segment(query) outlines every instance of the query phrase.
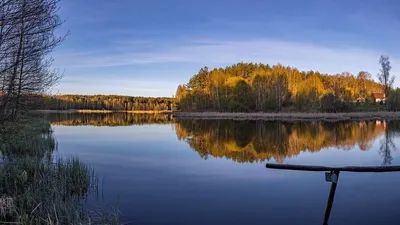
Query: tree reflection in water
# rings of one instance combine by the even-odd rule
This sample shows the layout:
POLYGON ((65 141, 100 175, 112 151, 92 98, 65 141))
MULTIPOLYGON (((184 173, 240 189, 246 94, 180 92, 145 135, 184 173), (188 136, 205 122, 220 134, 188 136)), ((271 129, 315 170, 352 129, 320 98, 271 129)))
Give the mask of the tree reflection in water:
POLYGON ((397 148, 394 142, 394 137, 399 133, 400 129, 399 125, 400 125, 399 121, 390 121, 383 123, 384 124, 386 128, 384 133, 384 137, 381 141, 381 145, 379 151, 379 152, 383 159, 382 165, 391 165, 393 159, 392 155, 392 151, 396 151, 398 149, 397 148))
POLYGON ((170 114, 145 114, 123 113, 50 113, 43 115, 54 125, 77 126, 125 126, 151 124, 173 124, 178 139, 187 142, 202 158, 206 159, 210 156, 220 158, 224 157, 239 162, 255 162, 267 160, 274 160, 281 163, 286 159, 294 157, 303 152, 317 152, 324 148, 333 147, 344 150, 350 150, 356 147, 363 151, 369 150, 374 140, 383 134, 379 152, 383 159, 383 165, 390 165, 392 161, 391 151, 397 150, 393 140, 400 130, 400 121, 383 122, 379 121, 365 121, 327 122, 323 121, 305 122, 270 121, 245 121, 223 120, 174 119, 170 114))
POLYGON ((168 114, 154 113, 123 113, 119 113, 47 113, 42 115, 54 125, 75 126, 129 126, 133 125, 156 124, 168 124, 173 122, 172 115, 168 114))
POLYGON ((225 157, 238 162, 254 162, 268 160, 272 159, 278 162, 282 163, 285 159, 294 157, 303 152, 317 152, 324 148, 333 147, 345 150, 349 150, 357 146, 360 150, 365 151, 371 149, 371 142, 384 133, 386 127, 385 123, 375 121, 351 122, 295 122, 273 121, 243 121, 221 120, 178 120, 176 123, 176 132, 178 139, 187 141, 191 148, 198 152, 201 157, 206 158, 210 155, 217 158, 225 157))

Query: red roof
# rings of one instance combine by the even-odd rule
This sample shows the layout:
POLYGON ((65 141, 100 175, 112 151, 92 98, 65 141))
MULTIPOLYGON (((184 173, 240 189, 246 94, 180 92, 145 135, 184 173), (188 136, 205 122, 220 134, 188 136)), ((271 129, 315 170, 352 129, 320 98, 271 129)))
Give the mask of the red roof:
POLYGON ((382 99, 385 98, 385 94, 383 93, 373 93, 374 98, 378 99, 382 99))

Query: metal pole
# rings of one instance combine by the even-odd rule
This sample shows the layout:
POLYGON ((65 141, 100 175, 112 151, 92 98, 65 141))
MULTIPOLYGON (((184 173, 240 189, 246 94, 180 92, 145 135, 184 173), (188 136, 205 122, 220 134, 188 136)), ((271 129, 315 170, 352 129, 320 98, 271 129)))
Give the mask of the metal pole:
POLYGON ((331 185, 329 196, 327 203, 324 219, 324 221, 323 225, 328 225, 328 223, 332 207, 334 200, 337 184, 339 176, 339 171, 332 171, 336 176, 336 181, 333 181, 331 185))
POLYGON ((357 172, 393 172, 400 171, 400 166, 356 166, 334 167, 318 166, 304 165, 300 165, 278 164, 268 163, 267 162, 266 167, 272 169, 279 169, 303 171, 336 171, 357 172))

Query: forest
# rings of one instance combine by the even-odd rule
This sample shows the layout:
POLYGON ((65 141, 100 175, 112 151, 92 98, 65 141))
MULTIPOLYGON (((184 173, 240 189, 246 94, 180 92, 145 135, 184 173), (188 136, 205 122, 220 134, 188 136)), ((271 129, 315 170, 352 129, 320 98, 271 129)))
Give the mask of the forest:
POLYGON ((327 112, 356 111, 368 105, 370 110, 381 107, 375 101, 372 93, 383 93, 385 89, 383 84, 375 82, 369 72, 361 71, 356 75, 346 72, 339 74, 323 74, 317 71, 301 71, 293 67, 278 65, 271 66, 267 64, 238 63, 224 68, 217 68, 210 70, 206 66, 192 77, 187 84, 179 85, 176 92, 177 108, 183 111, 221 111, 228 112, 281 111, 322 111, 327 112))
POLYGON ((78 110, 100 110, 123 111, 171 111, 174 107, 175 102, 173 98, 168 98, 138 97, 125 96, 109 95, 54 95, 50 96, 44 96, 44 103, 41 109, 54 110, 69 110, 73 109, 78 110))

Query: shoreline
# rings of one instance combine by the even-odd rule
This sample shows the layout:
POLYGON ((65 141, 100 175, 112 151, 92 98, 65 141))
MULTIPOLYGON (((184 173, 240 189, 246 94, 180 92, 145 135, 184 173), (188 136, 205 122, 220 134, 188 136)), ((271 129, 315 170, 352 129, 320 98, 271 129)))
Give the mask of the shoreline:
POLYGON ((400 112, 390 112, 386 111, 370 112, 356 112, 334 113, 319 113, 297 112, 292 112, 272 113, 262 112, 244 113, 222 112, 190 112, 168 111, 153 111, 149 110, 145 111, 122 111, 100 110, 36 110, 33 112, 50 113, 101 113, 107 114, 110 113, 121 113, 144 114, 169 114, 178 119, 191 119, 214 120, 218 119, 225 120, 259 120, 272 121, 276 120, 289 121, 345 121, 351 120, 355 121, 368 120, 400 120, 400 112))
POLYGON ((175 118, 182 119, 201 119, 208 120, 219 119, 242 120, 259 120, 272 121, 276 120, 289 121, 345 121, 352 120, 356 121, 365 120, 400 120, 400 112, 391 112, 384 111, 380 112, 359 112, 337 113, 303 113, 299 112, 287 113, 266 113, 262 112, 256 113, 237 113, 215 112, 173 112, 172 114, 175 118))
POLYGON ((34 112, 49 113, 123 113, 142 114, 170 114, 173 112, 171 111, 166 111, 144 110, 127 111, 121 110, 81 110, 72 109, 68 110, 34 110, 34 112))

